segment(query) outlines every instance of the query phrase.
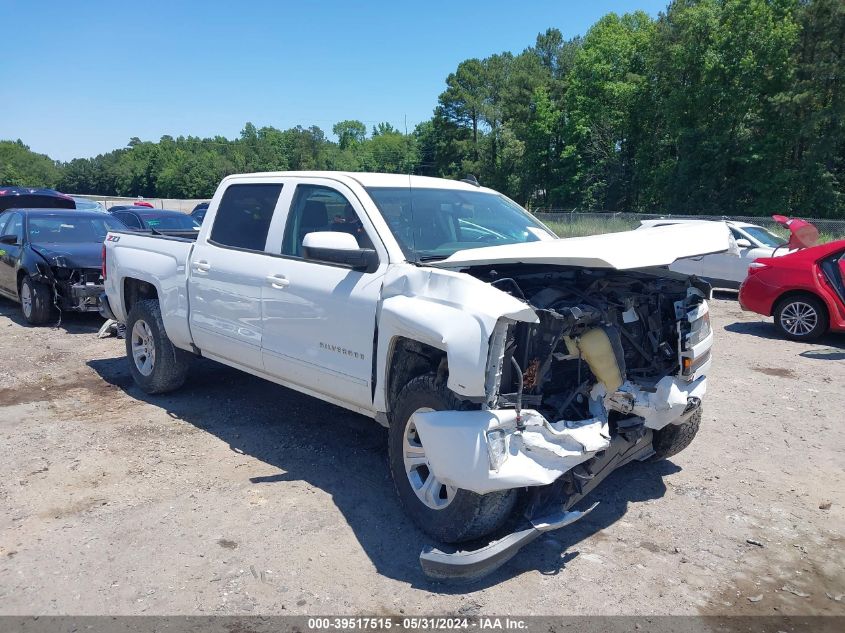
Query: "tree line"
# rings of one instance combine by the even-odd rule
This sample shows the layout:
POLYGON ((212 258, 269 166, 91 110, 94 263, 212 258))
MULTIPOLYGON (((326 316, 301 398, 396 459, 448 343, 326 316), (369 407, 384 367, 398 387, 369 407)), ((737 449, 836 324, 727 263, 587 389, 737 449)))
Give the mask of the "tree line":
POLYGON ((163 136, 157 143, 132 138, 126 147, 92 158, 59 163, 30 151, 22 142, 0 142, 0 180, 3 184, 51 185, 70 192, 156 197, 209 198, 222 176, 238 172, 311 169, 394 172, 460 178, 473 174, 482 182, 529 206, 586 210, 765 215, 788 211, 815 217, 845 217, 845 3, 840 0, 675 0, 655 19, 642 12, 604 15, 584 36, 566 40, 556 28, 539 34, 533 44, 518 54, 507 52, 461 62, 448 77, 431 119, 406 132, 383 123, 369 129, 359 120, 343 120, 332 127, 333 141, 317 126, 281 130, 247 123, 237 139, 163 136))

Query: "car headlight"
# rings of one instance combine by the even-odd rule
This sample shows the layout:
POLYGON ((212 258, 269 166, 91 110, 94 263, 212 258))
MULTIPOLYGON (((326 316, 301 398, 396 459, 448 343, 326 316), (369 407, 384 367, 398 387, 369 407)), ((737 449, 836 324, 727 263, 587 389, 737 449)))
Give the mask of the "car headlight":
POLYGON ((495 429, 487 433, 487 441, 489 462, 491 470, 498 471, 501 465, 507 457, 507 446, 506 435, 504 431, 500 429, 495 429))
POLYGON ((690 332, 687 336, 687 348, 691 348, 698 344, 709 336, 711 332, 710 315, 708 311, 700 318, 690 324, 690 332))

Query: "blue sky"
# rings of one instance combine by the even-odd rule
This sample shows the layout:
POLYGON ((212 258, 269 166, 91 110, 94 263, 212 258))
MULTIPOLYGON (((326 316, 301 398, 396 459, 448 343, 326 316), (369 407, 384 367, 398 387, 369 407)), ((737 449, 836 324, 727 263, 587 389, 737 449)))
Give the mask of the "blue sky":
POLYGON ((667 0, 516 1, 442 2, 264 1, 223 2, 58 0, 0 0, 0 13, 13 28, 4 28, 0 70, 0 139, 21 139, 35 150, 61 160, 91 156, 124 146, 131 136, 157 141, 163 134, 236 137, 246 121, 280 128, 316 124, 330 135, 332 124, 343 119, 360 119, 369 126, 384 120, 401 129, 429 118, 448 74, 464 59, 505 51, 519 52, 534 42, 537 33, 556 26, 567 37, 582 34, 605 13, 643 10, 655 17, 667 0))

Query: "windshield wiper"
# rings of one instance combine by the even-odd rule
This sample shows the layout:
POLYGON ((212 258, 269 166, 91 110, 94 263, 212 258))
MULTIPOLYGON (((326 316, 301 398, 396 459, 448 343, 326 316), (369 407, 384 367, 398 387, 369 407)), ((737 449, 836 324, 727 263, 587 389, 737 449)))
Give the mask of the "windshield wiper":
POLYGON ((418 257, 416 261, 421 263, 422 262, 437 261, 445 259, 449 256, 446 255, 429 255, 423 256, 418 257))

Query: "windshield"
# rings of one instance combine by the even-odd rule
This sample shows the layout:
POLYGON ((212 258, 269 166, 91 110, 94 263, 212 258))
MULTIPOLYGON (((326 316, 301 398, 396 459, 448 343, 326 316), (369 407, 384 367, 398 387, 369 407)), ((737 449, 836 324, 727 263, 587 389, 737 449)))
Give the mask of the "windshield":
POLYGON ((445 258, 460 250, 482 247, 536 241, 555 237, 523 209, 500 194, 449 189, 368 187, 367 191, 375 202, 404 253, 410 261, 425 261, 445 258))
POLYGON ((777 247, 786 243, 786 239, 777 236, 762 227, 752 226, 746 226, 741 229, 753 238, 762 244, 769 247, 777 247))
POLYGON ((27 223, 29 240, 33 243, 69 243, 102 242, 109 230, 125 230, 125 226, 118 221, 108 216, 98 217, 81 217, 77 215, 65 215, 59 216, 52 215, 48 216, 30 216, 27 223))
POLYGON ((186 231, 197 230, 199 226, 195 219, 187 215, 177 214, 179 215, 156 216, 142 215, 142 218, 148 228, 159 230, 182 230, 186 231))

